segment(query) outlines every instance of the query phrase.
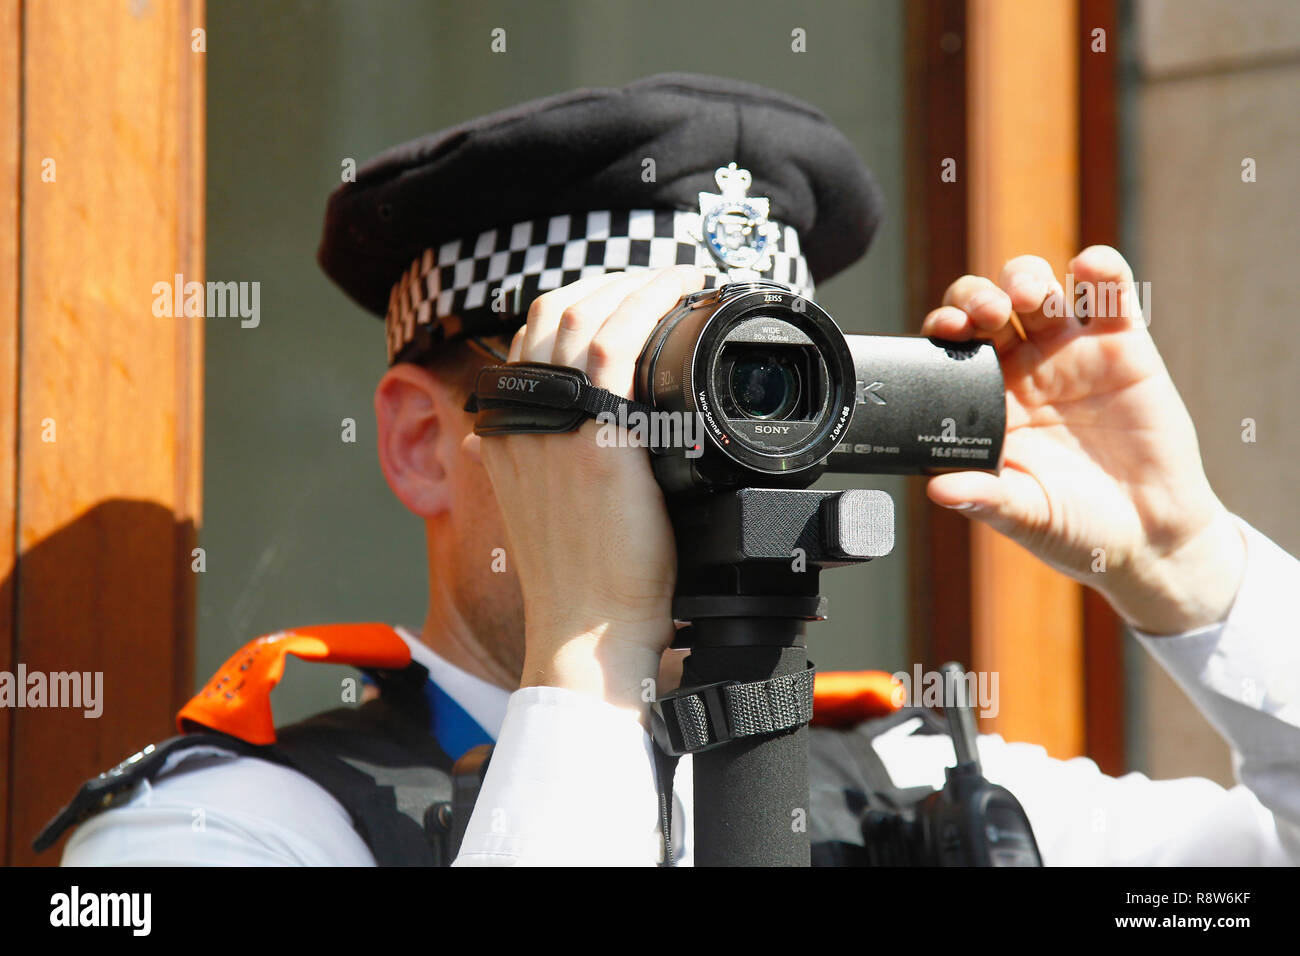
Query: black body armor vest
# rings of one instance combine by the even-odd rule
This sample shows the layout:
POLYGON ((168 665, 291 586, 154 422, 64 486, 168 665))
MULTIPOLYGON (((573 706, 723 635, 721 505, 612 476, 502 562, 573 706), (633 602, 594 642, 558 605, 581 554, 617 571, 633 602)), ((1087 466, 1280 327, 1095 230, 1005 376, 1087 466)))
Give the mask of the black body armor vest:
MULTIPOLYGON (((84 784, 72 802, 49 823, 33 843, 38 852, 52 846, 66 830, 128 798, 140 781, 153 779, 174 763, 174 755, 191 748, 216 748, 279 763, 300 772, 331 794, 348 811, 355 829, 381 866, 446 866, 454 860, 487 761, 473 750, 456 765, 428 732, 429 714, 420 688, 428 675, 417 663, 402 672, 377 672, 382 696, 355 708, 339 708, 277 730, 276 743, 258 747, 221 732, 203 731, 181 735, 152 746, 84 784)), ((925 836, 917 816, 925 801, 938 793, 927 787, 898 790, 871 745, 872 737, 913 717, 922 717, 921 733, 943 733, 943 724, 928 710, 910 708, 846 729, 810 727, 810 795, 809 822, 813 866, 912 865, 931 861, 920 857, 916 842, 925 836)))

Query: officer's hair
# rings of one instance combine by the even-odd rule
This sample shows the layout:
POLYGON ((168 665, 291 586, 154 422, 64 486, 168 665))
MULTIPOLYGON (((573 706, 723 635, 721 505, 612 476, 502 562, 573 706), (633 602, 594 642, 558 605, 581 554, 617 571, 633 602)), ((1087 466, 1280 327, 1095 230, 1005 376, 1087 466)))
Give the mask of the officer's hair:
MULTIPOLYGON (((452 390, 453 395, 461 399, 467 398, 473 389, 479 370, 485 366, 499 363, 503 360, 494 357, 465 340, 459 340, 442 346, 431 355, 417 359, 416 363, 428 371, 452 390)), ((496 338, 485 340, 504 353, 508 351, 510 343, 508 339, 496 338)))

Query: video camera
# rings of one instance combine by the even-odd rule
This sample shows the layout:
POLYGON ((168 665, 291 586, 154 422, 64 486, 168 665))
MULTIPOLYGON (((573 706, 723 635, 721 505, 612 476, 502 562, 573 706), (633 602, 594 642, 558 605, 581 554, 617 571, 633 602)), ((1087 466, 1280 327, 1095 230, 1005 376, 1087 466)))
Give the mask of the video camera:
POLYGON ((950 342, 916 336, 845 335, 822 307, 778 283, 738 282, 686 296, 655 330, 637 362, 636 400, 659 411, 700 416, 707 449, 662 442, 652 449, 655 476, 667 495, 740 487, 807 488, 824 472, 926 474, 957 470, 995 470, 999 462, 1005 429, 1004 383, 994 348, 987 342, 950 342))

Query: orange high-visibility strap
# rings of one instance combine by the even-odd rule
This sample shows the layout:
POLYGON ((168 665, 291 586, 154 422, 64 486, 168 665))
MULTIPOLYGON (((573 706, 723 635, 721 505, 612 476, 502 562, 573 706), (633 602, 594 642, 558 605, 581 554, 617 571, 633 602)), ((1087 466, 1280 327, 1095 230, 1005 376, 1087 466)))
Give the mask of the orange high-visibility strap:
POLYGON ((842 672, 819 672, 815 675, 813 725, 835 727, 851 726, 866 720, 891 714, 902 706, 905 696, 904 686, 890 674, 880 671, 846 671, 842 672))
MULTIPOLYGON (((177 714, 177 727, 183 732, 202 727, 223 732, 255 745, 272 744, 276 739, 269 694, 283 676, 285 655, 291 654, 305 660, 384 669, 402 669, 411 663, 409 646, 389 625, 378 623, 320 625, 279 632, 252 640, 229 658, 210 680, 177 714)), ((903 702, 905 690, 890 674, 879 671, 819 672, 815 676, 813 726, 847 726, 894 712, 903 702)))
POLYGON ((285 655, 292 654, 305 660, 382 669, 403 669, 411 662, 409 646, 389 625, 376 623, 322 625, 288 630, 257 638, 245 645, 222 666, 204 688, 187 703, 177 715, 177 727, 184 733, 199 726, 222 732, 258 746, 276 741, 269 694, 283 676, 285 655))

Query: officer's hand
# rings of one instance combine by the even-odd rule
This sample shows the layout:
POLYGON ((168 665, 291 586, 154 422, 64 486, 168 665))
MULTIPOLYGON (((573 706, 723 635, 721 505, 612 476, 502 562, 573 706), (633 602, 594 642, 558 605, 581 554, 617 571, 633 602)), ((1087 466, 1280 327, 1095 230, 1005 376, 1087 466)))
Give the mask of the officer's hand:
MULTIPOLYGON (((597 443, 598 424, 590 420, 573 434, 471 437, 491 478, 524 599, 526 651, 521 686, 550 685, 581 690, 642 714, 643 681, 657 677, 661 656, 673 635, 671 604, 676 571, 674 539, 663 499, 644 448, 603 447, 597 443)), ((584 369, 594 384, 631 399, 636 360, 650 332, 681 296, 703 288, 703 273, 691 266, 653 272, 617 273, 586 279, 541 296, 531 305, 526 324, 511 344, 510 361, 539 361, 584 369)))
POLYGON ((1002 474, 963 472, 938 476, 930 480, 927 493, 936 503, 964 511, 1014 539, 1053 566, 1100 591, 1130 624, 1153 633, 1175 633, 1222 619, 1230 608, 1244 572, 1244 541, 1205 477, 1193 424, 1142 320, 1129 266, 1113 248, 1094 245, 1069 263, 1076 283, 1123 283, 1117 309, 1104 295, 1090 296, 1087 324, 1065 315, 1063 288, 1043 259, 1026 255, 1007 262, 997 282, 968 275, 949 286, 942 307, 927 315, 921 332, 950 339, 992 338, 999 352, 1007 388, 1008 426, 1002 474), (1028 340, 1022 342, 1008 320, 1013 309, 1021 318, 1028 340))

